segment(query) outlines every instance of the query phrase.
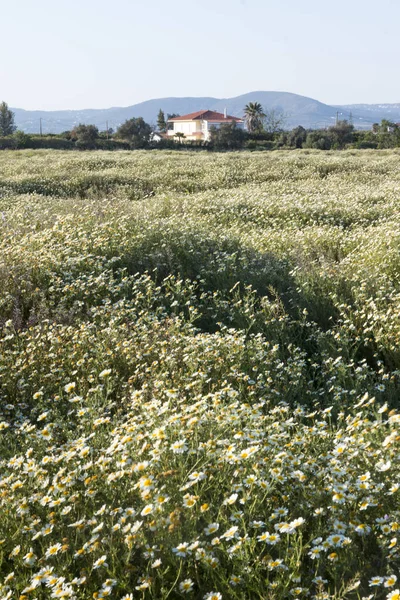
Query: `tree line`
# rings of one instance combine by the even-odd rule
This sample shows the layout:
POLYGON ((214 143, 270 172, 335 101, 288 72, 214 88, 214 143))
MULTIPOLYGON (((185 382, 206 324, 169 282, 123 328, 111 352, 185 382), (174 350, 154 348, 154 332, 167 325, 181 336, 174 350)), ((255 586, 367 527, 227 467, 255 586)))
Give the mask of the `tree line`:
MULTIPOLYGON (((183 133, 177 132, 174 136, 170 136, 154 141, 154 128, 141 117, 128 119, 115 130, 100 131, 95 125, 79 124, 71 130, 58 134, 50 134, 43 136, 36 134, 26 134, 16 128, 14 114, 3 101, 0 105, 0 149, 13 148, 45 148, 68 149, 124 149, 203 148, 216 151, 245 149, 252 150, 269 150, 289 148, 311 148, 323 150, 351 148, 391 148, 400 147, 400 124, 384 120, 379 124, 374 124, 370 131, 355 130, 353 124, 345 120, 339 121, 327 128, 307 130, 302 125, 290 130, 285 129, 286 116, 281 110, 265 110, 259 102, 249 102, 244 109, 245 130, 237 126, 236 122, 223 124, 218 128, 211 128, 209 141, 187 141, 183 133)), ((168 120, 180 115, 175 114, 166 114, 160 109, 157 119, 157 131, 165 135, 170 127, 168 120)))

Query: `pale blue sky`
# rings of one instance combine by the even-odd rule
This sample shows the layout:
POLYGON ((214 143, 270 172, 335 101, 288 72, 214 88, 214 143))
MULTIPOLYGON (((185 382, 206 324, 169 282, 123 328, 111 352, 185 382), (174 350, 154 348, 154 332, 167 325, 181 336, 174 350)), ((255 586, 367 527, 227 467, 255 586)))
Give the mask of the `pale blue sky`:
POLYGON ((400 0, 273 0, 0 0, 1 11, 0 60, 0 97, 14 107, 30 109, 69 109, 125 106, 149 99, 170 96, 200 96, 229 97, 256 90, 295 92, 331 104, 400 102, 399 60, 400 56, 400 0))

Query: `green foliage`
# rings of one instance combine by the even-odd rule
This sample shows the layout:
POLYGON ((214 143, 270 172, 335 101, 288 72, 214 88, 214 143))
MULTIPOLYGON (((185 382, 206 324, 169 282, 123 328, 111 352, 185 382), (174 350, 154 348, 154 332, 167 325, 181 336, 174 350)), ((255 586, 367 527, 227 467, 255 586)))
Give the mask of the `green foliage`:
POLYGON ((321 150, 330 150, 332 147, 332 137, 327 130, 317 130, 313 131, 309 131, 307 135, 305 143, 303 145, 304 148, 311 148, 321 150))
POLYGON ((383 119, 380 124, 376 123, 372 126, 372 131, 364 132, 354 132, 355 144, 357 148, 376 148, 383 149, 396 148, 400 147, 400 128, 396 123, 383 119))
POLYGON ((344 148, 347 144, 351 144, 354 138, 353 135, 354 129, 354 125, 344 120, 338 122, 335 126, 329 128, 329 132, 332 137, 332 146, 336 149, 340 149, 344 148))
POLYGON ((159 131, 165 133, 167 130, 167 125, 164 112, 160 109, 158 114, 157 121, 157 126, 159 131))
POLYGON ((29 147, 33 149, 44 149, 65 150, 69 150, 75 148, 75 143, 72 139, 68 139, 62 136, 30 136, 30 140, 29 147))
POLYGON ((247 128, 250 133, 254 133, 259 132, 263 130, 263 123, 266 115, 263 109, 261 104, 258 102, 250 102, 244 107, 244 112, 245 120, 247 128))
POLYGON ((13 134, 14 143, 15 141, 15 146, 17 149, 21 149, 29 147, 31 143, 31 137, 26 134, 22 131, 18 130, 13 134))
POLYGON ((16 126, 14 120, 14 114, 9 108, 6 102, 3 101, 0 105, 0 136, 8 136, 13 134, 16 130, 16 126))
POLYGON ((287 138, 287 144, 291 147, 298 148, 302 148, 306 140, 307 136, 307 132, 305 128, 299 125, 298 127, 289 132, 287 138))
POLYGON ((75 143, 76 147, 84 149, 93 149, 99 136, 99 132, 97 127, 93 125, 88 125, 80 124, 71 131, 71 138, 75 143))
POLYGON ((246 134, 242 129, 238 127, 235 121, 231 123, 222 124, 219 128, 211 128, 210 139, 210 143, 213 148, 230 150, 241 149, 243 146, 246 138, 246 134))
POLYGON ((354 126, 346 121, 339 121, 336 125, 324 130, 320 130, 310 131, 307 136, 305 143, 303 147, 308 148, 313 148, 322 150, 337 149, 342 149, 351 144, 354 140, 354 126))
POLYGON ((400 146, 400 128, 397 124, 387 120, 383 119, 380 124, 374 124, 373 129, 374 136, 376 144, 379 149, 385 149, 392 148, 400 146))
POLYGON ((276 149, 276 144, 274 141, 262 139, 256 139, 251 135, 245 144, 245 149, 253 151, 272 150, 276 149))
POLYGON ((132 148, 142 148, 146 146, 149 141, 151 133, 151 126, 144 121, 142 117, 129 119, 117 129, 116 136, 117 138, 129 142, 132 148))

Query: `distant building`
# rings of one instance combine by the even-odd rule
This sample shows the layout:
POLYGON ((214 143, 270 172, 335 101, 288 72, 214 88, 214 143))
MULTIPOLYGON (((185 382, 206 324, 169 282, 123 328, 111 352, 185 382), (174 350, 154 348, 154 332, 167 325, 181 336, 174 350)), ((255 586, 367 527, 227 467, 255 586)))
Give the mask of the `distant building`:
POLYGON ((168 137, 166 133, 161 132, 157 131, 153 131, 150 135, 150 141, 154 142, 158 142, 168 137))
POLYGON ((208 110, 203 110, 170 119, 167 122, 168 129, 167 130, 168 137, 176 136, 178 138, 180 133, 184 135, 184 140, 208 140, 210 136, 210 129, 213 127, 219 128, 222 124, 226 124, 236 122, 237 127, 244 128, 244 120, 227 114, 208 110))

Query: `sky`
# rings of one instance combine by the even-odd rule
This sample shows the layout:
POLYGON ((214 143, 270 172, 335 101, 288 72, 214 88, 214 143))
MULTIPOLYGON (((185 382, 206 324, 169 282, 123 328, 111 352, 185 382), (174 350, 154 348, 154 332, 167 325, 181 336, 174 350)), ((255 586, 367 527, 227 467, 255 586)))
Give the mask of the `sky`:
POLYGON ((260 0, 0 0, 2 25, 0 39, 0 98, 15 108, 51 110, 127 106, 153 98, 195 96, 227 98, 258 90, 293 92, 330 104, 369 103, 400 103, 400 80, 398 73, 400 54, 399 34, 400 0, 260 0))

